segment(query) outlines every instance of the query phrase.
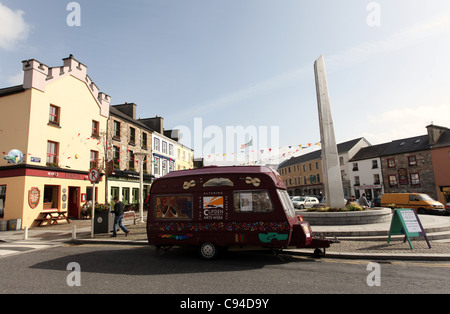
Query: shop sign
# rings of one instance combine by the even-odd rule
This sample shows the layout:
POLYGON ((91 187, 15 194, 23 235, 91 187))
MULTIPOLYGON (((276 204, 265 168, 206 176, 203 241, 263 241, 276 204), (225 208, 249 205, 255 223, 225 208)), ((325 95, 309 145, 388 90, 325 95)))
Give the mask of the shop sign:
POLYGON ((398 171, 399 185, 408 185, 409 181, 408 182, 408 177, 407 170, 404 168, 399 168, 398 171))
POLYGON ((40 197, 40 190, 36 187, 32 187, 28 192, 28 201, 29 205, 32 209, 36 208, 39 203, 40 197))

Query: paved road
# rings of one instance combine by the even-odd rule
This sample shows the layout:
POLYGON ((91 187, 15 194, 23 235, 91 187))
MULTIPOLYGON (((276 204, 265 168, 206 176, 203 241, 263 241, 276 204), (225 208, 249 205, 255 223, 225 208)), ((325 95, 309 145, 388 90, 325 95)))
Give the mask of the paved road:
POLYGON ((148 246, 104 245, 66 245, 28 252, 23 254, 0 257, 0 277, 2 281, 0 293, 127 293, 190 294, 242 294, 331 293, 450 293, 450 262, 391 262, 387 264, 380 264, 380 286, 368 287, 367 278, 374 269, 367 270, 369 261, 361 261, 326 259, 314 259, 306 257, 284 255, 279 257, 267 253, 255 252, 230 252, 219 260, 208 262, 199 259, 196 252, 186 249, 173 249, 163 256, 157 257, 153 248, 148 246), (74 276, 76 268, 66 268, 75 261, 81 270, 78 277, 74 276), (68 286, 67 278, 70 282, 76 283, 78 279, 81 286, 68 286))

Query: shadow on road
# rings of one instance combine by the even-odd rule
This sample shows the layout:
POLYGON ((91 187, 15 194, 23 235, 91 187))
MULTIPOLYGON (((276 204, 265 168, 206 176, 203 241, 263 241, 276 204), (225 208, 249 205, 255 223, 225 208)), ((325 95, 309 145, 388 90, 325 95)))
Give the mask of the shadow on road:
POLYGON ((192 248, 173 248, 162 256, 158 256, 154 247, 148 246, 100 246, 82 245, 66 247, 70 252, 76 252, 72 254, 68 254, 62 257, 35 264, 31 268, 35 269, 58 270, 66 270, 67 265, 72 262, 77 262, 80 266, 82 272, 131 275, 155 275, 212 272, 223 272, 259 269, 268 266, 275 266, 293 262, 302 263, 313 263, 315 259, 305 258, 300 259, 287 255, 274 255, 270 250, 244 251, 230 251, 223 254, 215 261, 205 261, 200 259, 196 250, 192 248))

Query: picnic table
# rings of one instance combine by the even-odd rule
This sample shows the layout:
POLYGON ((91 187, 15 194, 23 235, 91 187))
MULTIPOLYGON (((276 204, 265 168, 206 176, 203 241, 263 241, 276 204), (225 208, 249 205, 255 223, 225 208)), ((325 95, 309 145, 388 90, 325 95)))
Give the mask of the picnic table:
POLYGON ((59 220, 67 220, 68 223, 70 223, 70 219, 67 216, 67 211, 49 210, 45 210, 40 213, 40 217, 36 219, 35 220, 39 222, 37 226, 41 226, 43 222, 47 222, 52 225, 57 224, 59 220))

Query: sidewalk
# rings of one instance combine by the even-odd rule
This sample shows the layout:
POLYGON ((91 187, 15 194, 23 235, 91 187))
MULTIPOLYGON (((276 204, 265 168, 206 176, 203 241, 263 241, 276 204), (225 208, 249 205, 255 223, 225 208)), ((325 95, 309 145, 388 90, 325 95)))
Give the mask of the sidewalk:
MULTIPOLYGON (((383 224, 340 226, 312 226, 313 233, 317 236, 321 234, 331 238, 335 234, 341 243, 334 243, 326 251, 326 258, 343 258, 383 260, 411 260, 434 261, 450 261, 450 242, 430 241, 432 247, 429 249, 424 238, 412 239, 414 250, 410 249, 408 242, 403 243, 403 236, 396 236, 391 239, 391 243, 387 244, 388 234, 390 223, 383 224)), ((28 230, 28 239, 64 242, 99 244, 144 245, 148 245, 145 223, 138 223, 134 225, 132 220, 124 222, 130 231, 128 238, 122 231, 118 231, 118 236, 112 239, 110 234, 96 234, 91 239, 91 220, 72 220, 71 224, 63 223, 52 226, 32 228, 28 230), (76 225, 76 239, 72 239, 72 227, 76 225)), ((424 228, 432 230, 444 226, 450 227, 450 217, 427 216, 421 218, 424 228)), ((0 231, 0 242, 7 242, 22 241, 24 237, 24 230, 18 231, 0 231)), ((307 255, 312 255, 314 249, 287 249, 282 251, 288 254, 307 255)))

